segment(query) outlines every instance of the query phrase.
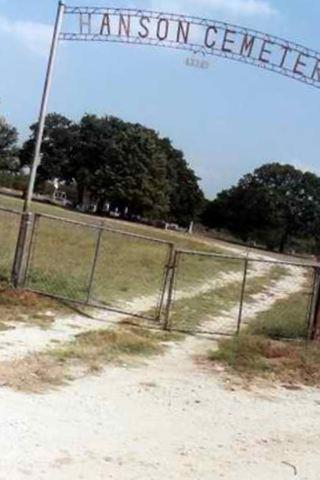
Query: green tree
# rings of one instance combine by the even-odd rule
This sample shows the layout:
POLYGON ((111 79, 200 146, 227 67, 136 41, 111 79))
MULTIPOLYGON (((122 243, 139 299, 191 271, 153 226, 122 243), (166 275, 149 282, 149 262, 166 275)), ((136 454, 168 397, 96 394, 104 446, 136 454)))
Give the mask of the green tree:
POLYGON ((0 117, 0 170, 10 172, 15 171, 19 168, 19 163, 17 159, 17 146, 18 134, 16 128, 8 124, 6 120, 2 117, 0 117))
POLYGON ((79 147, 79 155, 82 159, 80 163, 83 167, 88 159, 90 159, 88 168, 91 173, 87 175, 87 188, 101 205, 106 201, 110 201, 122 211, 127 209, 130 216, 139 215, 155 219, 164 218, 169 211, 168 194, 168 185, 166 173, 167 164, 165 155, 158 147, 158 139, 155 132, 140 125, 128 123, 113 117, 98 118, 93 116, 87 116, 82 119, 79 147))
MULTIPOLYGON (((85 115, 78 124, 58 114, 49 114, 46 120, 41 163, 39 168, 38 181, 57 178, 69 182, 75 182, 78 192, 78 203, 82 204, 86 193, 97 203, 100 211, 106 201, 132 216, 140 216, 152 219, 169 219, 184 225, 196 218, 203 200, 203 195, 198 184, 198 179, 184 158, 183 153, 173 148, 169 139, 161 139, 155 131, 138 124, 129 123, 111 116, 98 117, 94 115, 85 115)), ((31 137, 23 146, 21 157, 24 164, 30 164, 33 154, 37 124, 31 126, 31 137)))
POLYGON ((184 157, 183 152, 174 148, 169 139, 159 140, 167 158, 167 175, 169 186, 170 220, 178 223, 183 226, 188 226, 190 222, 197 219, 204 205, 204 196, 199 184, 199 179, 194 172, 188 165, 184 157))
POLYGON ((314 207, 316 199, 320 201, 319 178, 309 173, 304 173, 290 165, 282 165, 278 163, 265 164, 250 174, 246 175, 239 181, 238 185, 220 193, 214 201, 209 203, 203 215, 203 220, 205 224, 211 227, 225 228, 238 235, 244 240, 253 239, 266 244, 272 248, 276 248, 283 252, 290 238, 307 236, 312 230, 315 235, 315 224, 314 207))
MULTIPOLYGON (((45 124, 44 134, 41 152, 42 153, 41 161, 37 173, 37 185, 43 181, 57 179, 71 182, 74 177, 74 150, 78 140, 79 127, 66 117, 56 113, 52 113, 47 116, 45 124)), ((30 137, 23 145, 20 155, 22 165, 30 165, 32 161, 35 147, 35 141, 38 125, 37 123, 30 126, 31 133, 30 137)))

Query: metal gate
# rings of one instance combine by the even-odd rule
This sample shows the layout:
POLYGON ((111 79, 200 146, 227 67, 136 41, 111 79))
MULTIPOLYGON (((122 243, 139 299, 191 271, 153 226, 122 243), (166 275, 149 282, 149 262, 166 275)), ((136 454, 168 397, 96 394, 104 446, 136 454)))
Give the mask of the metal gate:
POLYGON ((263 334, 263 326, 267 322, 275 322, 275 329, 281 329, 281 324, 288 322, 292 324, 292 330, 299 331, 302 337, 307 337, 313 316, 315 294, 318 288, 316 284, 319 273, 319 265, 311 262, 297 262, 277 260, 260 255, 238 256, 177 250, 174 256, 171 279, 168 296, 167 315, 167 325, 169 329, 194 333, 232 335, 249 328, 253 319, 263 334))
POLYGON ((173 247, 171 243, 152 238, 118 230, 45 215, 36 214, 33 222, 25 282, 26 288, 58 298, 107 309, 117 312, 159 321, 164 301, 164 286, 169 260, 173 247))

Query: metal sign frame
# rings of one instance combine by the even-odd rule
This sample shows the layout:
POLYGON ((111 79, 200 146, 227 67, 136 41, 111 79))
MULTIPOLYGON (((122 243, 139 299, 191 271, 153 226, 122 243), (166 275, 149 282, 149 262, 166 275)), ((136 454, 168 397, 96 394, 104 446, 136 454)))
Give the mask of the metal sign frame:
POLYGON ((320 90, 320 52, 316 51, 295 43, 251 29, 223 22, 197 17, 138 9, 67 6, 60 0, 58 7, 42 99, 41 103, 36 141, 27 194, 24 205, 24 212, 28 212, 33 194, 37 168, 40 162, 43 136, 54 65, 59 41, 104 41, 137 45, 147 45, 188 51, 205 56, 210 55, 218 56, 245 63, 283 75, 316 88, 320 90), (73 25, 72 29, 68 31, 62 31, 63 16, 78 18, 78 23, 73 25))

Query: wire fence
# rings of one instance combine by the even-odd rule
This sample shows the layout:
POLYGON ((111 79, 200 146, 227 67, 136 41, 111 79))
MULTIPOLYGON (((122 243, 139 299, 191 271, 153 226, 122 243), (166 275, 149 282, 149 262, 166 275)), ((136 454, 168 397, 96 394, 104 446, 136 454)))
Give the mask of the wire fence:
POLYGON ((156 321, 165 328, 186 332, 230 335, 244 331, 258 334, 271 332, 274 337, 286 335, 291 338, 308 336, 314 326, 317 307, 320 303, 320 266, 310 260, 295 262, 271 258, 264 255, 240 256, 203 252, 177 250, 173 243, 116 229, 40 214, 25 216, 19 212, 0 208, 0 282, 15 284, 18 277, 20 287, 62 299, 156 321))
POLYGON ((36 215, 33 225, 25 285, 28 289, 58 297, 129 314, 142 316, 147 311, 146 317, 159 320, 163 297, 163 284, 172 243, 99 226, 81 223, 44 215, 36 215))
POLYGON ((316 288, 316 275, 319 270, 319 265, 311 263, 296 263, 256 257, 242 257, 196 252, 176 251, 172 279, 172 292, 169 298, 170 308, 169 329, 197 333, 232 335, 244 331, 256 334, 271 333, 274 337, 281 336, 286 332, 289 338, 307 337, 312 319, 316 288))

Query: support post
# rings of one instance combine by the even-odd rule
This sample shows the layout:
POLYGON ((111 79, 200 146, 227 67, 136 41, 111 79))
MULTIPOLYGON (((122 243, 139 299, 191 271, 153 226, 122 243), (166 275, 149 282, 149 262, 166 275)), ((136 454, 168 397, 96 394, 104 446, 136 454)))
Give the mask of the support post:
POLYGON ((33 195, 37 169, 40 163, 41 149, 43 137, 49 97, 52 81, 52 79, 57 50, 62 24, 65 6, 60 0, 58 7, 54 30, 51 47, 48 64, 44 88, 41 104, 38 124, 35 147, 29 179, 27 194, 25 199, 23 211, 28 213, 33 195))
POLYGON ((169 245, 169 253, 167 257, 167 261, 166 261, 164 277, 162 285, 161 295, 160 297, 159 306, 157 310, 156 317, 155 319, 161 323, 162 318, 162 314, 165 300, 166 293, 168 288, 168 282, 172 268, 175 249, 175 245, 173 243, 169 245))
POLYGON ((95 272, 98 258, 103 230, 102 228, 99 228, 96 242, 95 249, 92 266, 89 282, 86 303, 88 304, 90 301, 95 272))
POLYGON ((238 316, 237 331, 237 335, 239 335, 241 326, 243 307, 245 291, 247 276, 249 259, 248 256, 245 259, 244 264, 243 279, 241 291, 240 300, 239 312, 238 316))
POLYGON ((309 340, 314 341, 320 343, 320 270, 318 267, 315 272, 315 280, 314 285, 313 300, 311 310, 311 318, 309 332, 308 336, 309 340))
POLYGON ((164 324, 164 330, 170 331, 171 329, 170 318, 171 308, 173 296, 175 280, 176 271, 177 267, 178 252, 174 251, 173 256, 172 263, 170 267, 168 278, 168 288, 167 299, 165 315, 164 324))
POLYGON ((26 259, 26 255, 28 251, 28 235, 29 229, 32 224, 32 213, 23 213, 21 216, 21 220, 19 232, 13 265, 11 278, 11 282, 15 288, 19 288, 24 286, 25 274, 26 259))

